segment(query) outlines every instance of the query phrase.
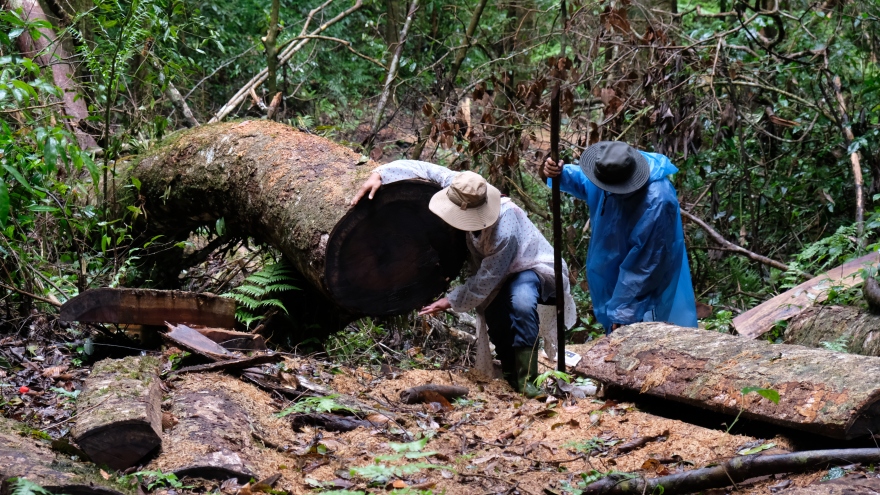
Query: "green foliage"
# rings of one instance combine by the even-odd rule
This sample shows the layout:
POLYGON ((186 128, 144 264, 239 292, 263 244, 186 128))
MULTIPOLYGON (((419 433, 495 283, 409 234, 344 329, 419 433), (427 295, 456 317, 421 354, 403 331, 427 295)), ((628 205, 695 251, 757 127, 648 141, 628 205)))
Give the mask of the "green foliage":
POLYGON ((430 438, 426 436, 419 440, 407 443, 388 443, 389 447, 397 453, 395 454, 378 456, 374 459, 376 463, 366 466, 350 468, 351 474, 366 478, 375 484, 383 484, 393 478, 398 478, 409 475, 415 474, 425 469, 442 469, 454 471, 450 466, 433 464, 424 462, 408 463, 396 465, 380 464, 380 462, 396 461, 428 457, 438 454, 432 451, 422 452, 430 438))
POLYGON ((171 473, 165 473, 159 470, 148 470, 146 471, 139 471, 127 476, 136 480, 141 484, 145 484, 148 490, 152 490, 156 488, 165 488, 186 489, 193 488, 190 486, 186 486, 179 480, 175 474, 171 473))
POLYGON ((720 333, 732 333, 731 331, 733 327, 733 313, 729 310, 720 310, 715 312, 711 318, 704 319, 703 321, 706 330, 716 331, 720 333))
POLYGON ((831 341, 821 341, 820 344, 823 348, 836 352, 845 353, 849 352, 848 348, 850 339, 850 335, 841 335, 835 339, 831 341))
POLYGON ((11 493, 13 495, 51 495, 51 492, 50 492, 38 484, 25 478, 19 477, 10 479, 9 481, 12 488, 11 493))
POLYGON ((249 329, 251 324, 264 318, 269 309, 276 308, 287 313, 286 309, 281 301, 273 296, 286 291, 299 290, 296 286, 292 285, 293 279, 293 272, 287 263, 283 261, 267 265, 261 270, 249 276, 237 287, 223 295, 234 299, 238 304, 236 311, 236 319, 245 324, 249 329))
POLYGON ((757 387, 746 387, 741 390, 742 395, 744 396, 750 393, 754 392, 776 404, 780 403, 779 402, 780 398, 778 391, 772 389, 768 389, 757 387))
POLYGON ((549 370, 541 374, 535 379, 535 383, 539 388, 547 379, 552 378, 558 381, 560 380, 567 383, 571 383, 572 377, 567 373, 562 371, 556 370, 549 370))
POLYGON ((336 394, 319 397, 310 397, 300 400, 277 414, 278 417, 284 417, 293 413, 302 414, 320 413, 343 412, 355 413, 356 411, 350 407, 342 404, 336 401, 339 396, 336 394))

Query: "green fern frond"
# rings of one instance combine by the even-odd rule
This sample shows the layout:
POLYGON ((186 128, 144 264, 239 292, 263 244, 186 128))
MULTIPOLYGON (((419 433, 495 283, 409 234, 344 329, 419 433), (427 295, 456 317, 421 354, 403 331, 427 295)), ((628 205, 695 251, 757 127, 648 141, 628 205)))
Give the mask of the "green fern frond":
POLYGON ((295 290, 299 290, 299 288, 295 286, 289 284, 283 283, 274 283, 265 287, 264 293, 267 294, 278 292, 288 291, 295 290))
POLYGON ((246 294, 256 298, 262 297, 267 291, 264 287, 253 285, 242 285, 236 288, 231 291, 235 293, 246 294))
POLYGON ((240 304, 251 310, 256 310, 260 304, 260 300, 256 299, 240 294, 233 294, 232 297, 240 304))
POLYGON ((269 299, 260 301, 260 309, 271 307, 276 307, 287 313, 287 311, 285 307, 281 301, 276 299, 269 299))
POLYGON ((10 480, 13 487, 11 494, 14 495, 51 495, 51 492, 50 492, 38 484, 25 478, 18 477, 20 478, 14 478, 10 480))

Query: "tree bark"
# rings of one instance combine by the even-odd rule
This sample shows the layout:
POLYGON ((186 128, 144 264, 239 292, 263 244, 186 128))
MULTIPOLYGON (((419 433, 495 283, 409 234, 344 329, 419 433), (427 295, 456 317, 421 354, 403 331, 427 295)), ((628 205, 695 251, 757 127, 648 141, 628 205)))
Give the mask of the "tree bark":
POLYGON ((100 465, 105 464, 114 469, 123 470, 134 465, 161 444, 161 392, 158 376, 161 362, 151 357, 129 357, 120 360, 106 359, 95 364, 89 377, 85 380, 82 393, 77 402, 77 421, 72 433, 77 443, 92 461, 100 465))
MULTIPOLYGON (((72 65, 68 62, 71 58, 60 42, 53 31, 47 28, 43 28, 39 30, 42 35, 37 39, 32 38, 27 31, 21 33, 17 40, 19 48, 24 56, 32 59, 43 68, 51 70, 54 84, 63 91, 63 106, 66 115, 73 118, 68 121, 71 130, 75 135, 79 145, 82 149, 97 148, 97 144, 94 138, 78 127, 80 122, 88 118, 88 108, 85 100, 81 94, 75 80, 75 71, 72 65)), ((40 20, 49 22, 46 16, 37 0, 10 0, 5 4, 8 10, 22 9, 24 18, 34 21, 40 20)))
POLYGON ((227 229, 236 235, 249 236, 278 248, 296 269, 303 283, 295 293, 315 298, 311 307, 305 307, 297 319, 308 320, 315 304, 331 302, 333 315, 398 315, 422 306, 447 288, 448 281, 457 275, 466 256, 463 232, 453 229, 428 210, 428 200, 440 187, 424 181, 406 181, 385 185, 373 200, 362 200, 354 209, 349 206, 350 200, 376 163, 348 149, 327 140, 275 122, 249 121, 209 125, 185 131, 135 164, 129 174, 140 179, 150 228, 175 240, 185 237, 193 229, 225 217, 227 229))
POLYGON ((815 347, 820 347, 822 342, 831 342, 838 341, 845 345, 846 351, 850 353, 871 356, 880 356, 880 316, 851 307, 831 306, 817 306, 808 309, 791 320, 784 333, 784 339, 786 343, 815 347))
POLYGON ((14 421, 0 417, 0 493, 12 494, 10 478, 24 477, 39 484, 52 493, 75 495, 123 495, 118 490, 102 486, 102 481, 97 475, 88 477, 89 466, 73 462, 68 457, 58 458, 48 445, 21 434, 20 428, 14 421))
POLYGON ((155 459, 150 467, 175 474, 179 477, 187 476, 222 481, 236 477, 240 483, 247 483, 251 477, 260 479, 259 469, 267 469, 260 464, 260 447, 254 443, 251 433, 251 425, 255 419, 244 406, 227 392, 214 387, 206 388, 203 384, 211 379, 202 375, 186 375, 178 385, 170 413, 179 422, 164 433, 161 454, 155 459))
POLYGON ((582 374, 609 384, 731 415, 741 414, 746 417, 836 438, 854 438, 880 430, 880 385, 875 378, 880 372, 880 359, 782 344, 776 345, 708 331, 684 328, 662 323, 640 323, 619 329, 586 351, 576 370, 582 374), (781 400, 776 404, 758 394, 741 392, 747 386, 777 390, 781 400))

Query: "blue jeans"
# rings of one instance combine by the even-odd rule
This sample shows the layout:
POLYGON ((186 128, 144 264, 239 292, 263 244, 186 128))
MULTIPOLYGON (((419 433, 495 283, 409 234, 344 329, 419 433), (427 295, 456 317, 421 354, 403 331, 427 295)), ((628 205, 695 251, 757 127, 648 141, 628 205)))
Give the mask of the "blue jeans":
POLYGON ((533 347, 537 341, 539 326, 539 320, 537 306, 540 300, 541 281, 536 273, 530 269, 513 275, 505 281, 496 297, 486 309, 485 315, 489 336, 496 347, 496 353, 503 364, 507 356, 512 356, 513 348, 528 347, 533 347))

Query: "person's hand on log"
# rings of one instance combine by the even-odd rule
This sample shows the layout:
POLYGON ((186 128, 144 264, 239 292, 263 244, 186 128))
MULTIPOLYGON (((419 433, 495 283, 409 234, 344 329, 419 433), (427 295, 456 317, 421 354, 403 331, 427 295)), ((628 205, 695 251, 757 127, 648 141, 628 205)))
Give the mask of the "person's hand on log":
POLYGON ((351 201, 352 206, 356 205, 365 194, 369 193, 368 199, 372 200, 376 192, 382 184, 381 175, 374 171, 364 183, 351 201))
POLYGON ((554 178, 560 175, 562 171, 563 164, 561 162, 558 164, 553 160, 549 156, 545 160, 544 165, 542 171, 543 178, 554 178))
POLYGON ((445 296, 437 301, 421 309, 419 313, 420 316, 424 315, 428 315, 444 311, 448 309, 451 309, 451 305, 445 296))

